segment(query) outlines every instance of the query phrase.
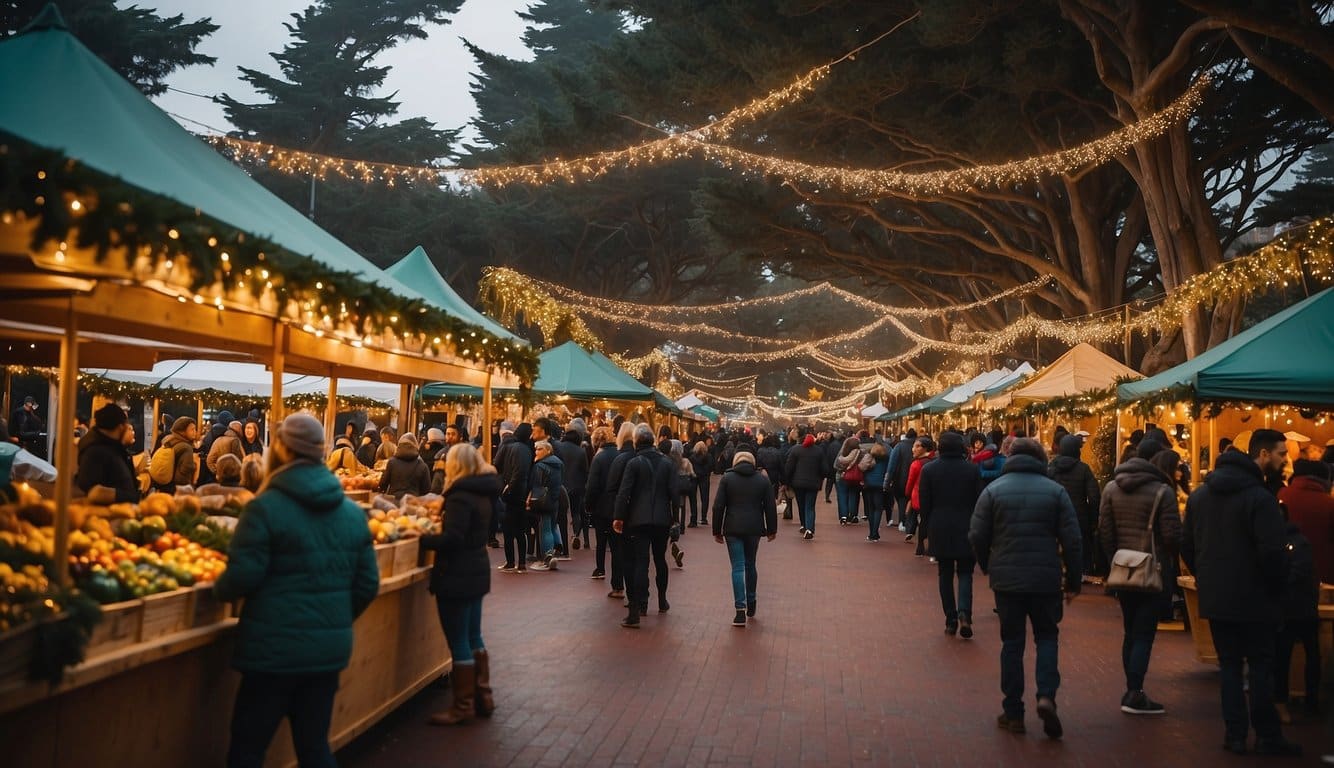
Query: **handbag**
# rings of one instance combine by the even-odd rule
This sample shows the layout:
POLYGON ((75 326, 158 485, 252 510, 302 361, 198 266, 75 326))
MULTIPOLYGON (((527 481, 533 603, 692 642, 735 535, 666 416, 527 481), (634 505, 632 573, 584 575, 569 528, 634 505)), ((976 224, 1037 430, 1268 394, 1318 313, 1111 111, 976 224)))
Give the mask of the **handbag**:
POLYGON ((865 474, 860 466, 860 455, 858 459, 853 461, 842 473, 842 479, 846 484, 858 487, 863 486, 865 481, 865 474))
POLYGON ((1149 553, 1133 549, 1120 549, 1115 552, 1112 558, 1109 575, 1105 583, 1106 589, 1138 592, 1161 592, 1163 588, 1162 575, 1156 556, 1156 545, 1154 531, 1157 510, 1162 500, 1163 493, 1169 489, 1164 485, 1159 490, 1155 498, 1148 525, 1149 553))

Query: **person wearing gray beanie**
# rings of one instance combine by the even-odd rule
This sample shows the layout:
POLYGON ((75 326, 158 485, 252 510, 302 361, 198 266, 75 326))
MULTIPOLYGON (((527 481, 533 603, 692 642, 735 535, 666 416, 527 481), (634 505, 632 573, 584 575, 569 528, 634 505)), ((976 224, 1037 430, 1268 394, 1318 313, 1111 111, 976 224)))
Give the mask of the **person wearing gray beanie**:
POLYGON ((324 456, 324 429, 320 421, 306 413, 297 413, 288 416, 279 424, 276 437, 290 452, 293 459, 305 459, 322 463, 324 456))

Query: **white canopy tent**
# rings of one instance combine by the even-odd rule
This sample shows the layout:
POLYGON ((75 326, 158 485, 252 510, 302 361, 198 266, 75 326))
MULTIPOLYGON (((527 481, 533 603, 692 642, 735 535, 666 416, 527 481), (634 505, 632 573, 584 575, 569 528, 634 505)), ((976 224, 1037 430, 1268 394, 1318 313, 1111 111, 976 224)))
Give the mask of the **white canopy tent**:
POLYGON ((1013 373, 1009 368, 1003 367, 980 374, 969 381, 945 393, 944 398, 947 402, 962 404, 968 401, 978 392, 992 387, 999 381, 1013 373))
POLYGON ((878 402, 862 409, 861 412, 861 417, 865 419, 875 419, 889 412, 888 409, 878 402))
MULTIPOLYGON (((216 389, 247 397, 271 397, 273 389, 272 373, 264 364, 177 359, 158 362, 150 371, 111 369, 92 371, 112 380, 192 390, 216 389)), ((398 407, 400 387, 396 384, 340 379, 337 385, 337 394, 367 397, 398 407)), ((282 392, 286 395, 329 393, 330 381, 327 377, 300 374, 284 375, 282 392)))
POLYGON ((687 394, 675 402, 675 405, 682 410, 688 410, 696 406, 706 404, 697 395, 692 392, 687 394))

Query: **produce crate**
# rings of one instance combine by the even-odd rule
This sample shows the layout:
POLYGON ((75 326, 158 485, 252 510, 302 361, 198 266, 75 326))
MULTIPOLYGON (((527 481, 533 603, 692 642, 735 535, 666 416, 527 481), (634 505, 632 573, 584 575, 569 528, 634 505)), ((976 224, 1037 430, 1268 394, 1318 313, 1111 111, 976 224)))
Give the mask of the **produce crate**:
POLYGON ((419 549, 418 566, 431 566, 435 563, 436 551, 421 546, 419 549))
POLYGON ((372 491, 368 490, 346 490, 346 494, 348 498, 355 502, 369 504, 371 497, 372 491))
POLYGON ((380 544, 375 546, 375 552, 381 580, 386 579, 393 575, 394 557, 394 544, 380 544))
POLYGON ((228 604, 219 600, 213 595, 213 583, 205 583, 193 586, 193 596, 190 627, 199 627, 217 623, 227 618, 228 614, 228 604))
POLYGON ((393 576, 401 575, 417 568, 420 548, 420 540, 414 537, 400 540, 394 544, 394 558, 392 568, 393 576))
POLYGON ((38 621, 30 621, 0 635, 0 691, 27 683, 29 670, 36 646, 38 621))
POLYGON ((194 595, 194 587, 185 587, 173 591, 145 596, 142 628, 140 637, 141 641, 147 641, 186 630, 192 626, 194 595))
POLYGON ((86 659, 103 655, 138 642, 141 635, 145 607, 142 598, 101 605, 102 619, 93 629, 87 648, 86 659))

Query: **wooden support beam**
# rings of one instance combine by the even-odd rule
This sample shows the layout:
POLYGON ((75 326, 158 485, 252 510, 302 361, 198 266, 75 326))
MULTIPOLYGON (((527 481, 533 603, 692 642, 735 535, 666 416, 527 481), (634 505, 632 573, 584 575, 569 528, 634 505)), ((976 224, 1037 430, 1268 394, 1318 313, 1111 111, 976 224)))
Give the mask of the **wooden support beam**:
POLYGON ((70 518, 69 508, 73 492, 74 476, 77 470, 74 431, 74 422, 78 388, 78 330, 77 317, 71 304, 67 316, 61 348, 61 361, 59 379, 59 406, 48 423, 48 430, 55 432, 58 455, 55 463, 58 469, 56 484, 56 511, 54 523, 54 560, 57 580, 63 586, 69 586, 71 579, 68 566, 70 518))
POLYGON ((271 371, 272 375, 272 388, 270 410, 268 421, 271 430, 275 430, 285 415, 283 400, 283 381, 285 361, 288 338, 287 327, 281 323, 274 322, 272 326, 272 338, 273 342, 271 371))
POLYGON ((492 456, 492 433, 490 425, 492 418, 493 397, 492 384, 492 377, 489 372, 483 385, 483 396, 481 426, 482 432, 482 448, 483 458, 490 463, 492 456))
POLYGON ((338 383, 338 377, 329 377, 328 396, 324 421, 326 448, 332 449, 333 443, 337 436, 335 434, 338 409, 337 403, 338 383))

